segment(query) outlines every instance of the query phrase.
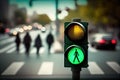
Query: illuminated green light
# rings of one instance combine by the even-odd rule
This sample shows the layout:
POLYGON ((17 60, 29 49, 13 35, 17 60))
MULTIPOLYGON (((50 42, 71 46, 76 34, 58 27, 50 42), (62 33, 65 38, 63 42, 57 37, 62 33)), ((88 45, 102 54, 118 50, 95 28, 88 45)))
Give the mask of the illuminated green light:
POLYGON ((73 49, 72 47, 68 53, 68 61, 69 59, 70 63, 75 64, 81 64, 79 63, 83 62, 84 58, 84 53, 82 49, 78 47, 73 47, 73 49))

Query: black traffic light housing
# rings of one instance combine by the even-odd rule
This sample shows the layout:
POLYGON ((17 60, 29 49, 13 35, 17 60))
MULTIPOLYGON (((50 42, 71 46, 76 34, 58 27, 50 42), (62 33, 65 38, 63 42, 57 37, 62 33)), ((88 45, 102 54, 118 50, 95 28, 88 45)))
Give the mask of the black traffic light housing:
MULTIPOLYGON (((64 30, 65 28, 64 35, 64 53, 65 51, 64 56, 64 66, 67 67, 84 67, 82 68, 88 67, 88 23, 86 22, 81 22, 81 20, 79 19, 75 19, 71 22, 65 22, 64 25, 64 30), (68 56, 70 55, 68 54, 72 48, 78 49, 78 52, 83 52, 81 53, 85 56, 84 57, 83 61, 77 64, 75 64, 71 63, 68 56), (74 26, 76 26, 77 24, 77 27, 75 31, 73 27, 74 26), (75 33, 76 36, 77 34, 76 38, 73 34, 70 33, 75 33), (80 32, 78 31, 79 29, 80 31, 80 32), (74 31, 76 32, 73 32, 74 31), (81 35, 78 35, 79 34, 81 35)), ((75 53, 75 50, 74 51, 75 53)))

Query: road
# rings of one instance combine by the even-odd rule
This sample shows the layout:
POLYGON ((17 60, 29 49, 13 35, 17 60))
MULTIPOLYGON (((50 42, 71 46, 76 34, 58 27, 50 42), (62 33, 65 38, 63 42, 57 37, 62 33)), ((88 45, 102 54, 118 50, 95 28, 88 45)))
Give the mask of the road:
MULTIPOLYGON (((55 32, 53 30, 52 32, 55 38, 55 42, 50 51, 50 52, 48 51, 46 41, 45 43, 46 35, 50 32, 48 31, 44 33, 42 33, 42 32, 37 30, 35 31, 30 31, 30 34, 32 38, 32 42, 30 51, 30 55, 28 56, 25 55, 25 50, 23 45, 22 43, 20 47, 20 51, 18 54, 16 51, 15 42, 14 44, 15 37, 10 37, 6 35, 0 37, 0 80, 5 79, 3 78, 11 79, 24 80, 22 79, 35 80, 71 80, 72 76, 71 69, 69 68, 65 68, 64 65, 64 54, 62 50, 63 45, 62 47, 60 44, 57 40, 55 36, 55 32), (40 34, 42 39, 43 45, 44 46, 40 49, 39 56, 36 55, 36 50, 33 45, 34 45, 34 39, 36 38, 37 34, 40 34), (61 51, 61 52, 59 51, 60 49, 61 51)), ((120 50, 119 46, 115 51, 105 50, 97 50, 89 46, 88 53, 89 67, 87 68, 83 68, 80 75, 82 80, 94 79, 99 80, 119 80, 120 78, 120 50)), ((26 33, 24 33, 20 35, 22 40, 25 34, 26 33)))

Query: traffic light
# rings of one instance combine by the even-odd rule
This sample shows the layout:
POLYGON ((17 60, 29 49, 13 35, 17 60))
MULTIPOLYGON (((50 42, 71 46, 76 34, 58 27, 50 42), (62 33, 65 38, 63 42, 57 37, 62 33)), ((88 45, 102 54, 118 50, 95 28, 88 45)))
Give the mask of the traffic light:
POLYGON ((75 19, 71 22, 65 22, 64 25, 64 30, 65 28, 64 35, 64 53, 65 51, 64 56, 64 66, 67 67, 82 67, 80 68, 84 67, 88 67, 88 30, 87 26, 88 28, 88 23, 86 22, 81 22, 81 20, 79 19, 75 19))

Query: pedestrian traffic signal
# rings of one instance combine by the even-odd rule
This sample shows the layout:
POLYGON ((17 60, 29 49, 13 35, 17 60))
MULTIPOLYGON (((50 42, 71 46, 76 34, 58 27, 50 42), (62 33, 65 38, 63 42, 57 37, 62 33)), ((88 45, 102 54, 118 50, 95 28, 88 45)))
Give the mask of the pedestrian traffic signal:
POLYGON ((69 62, 72 64, 80 64, 84 59, 84 54, 82 48, 81 48, 78 46, 73 45, 73 46, 70 47, 68 51, 68 54, 67 54, 69 62), (80 55, 80 56, 79 57, 79 55, 80 55))
POLYGON ((88 23, 86 22, 81 22, 81 20, 79 19, 74 19, 73 22, 65 22, 64 27, 65 31, 64 32, 64 53, 65 51, 64 56, 64 66, 67 67, 76 67, 74 66, 79 67, 87 67, 88 65, 88 35, 87 31, 88 33, 88 29, 87 26, 88 28, 88 23))

